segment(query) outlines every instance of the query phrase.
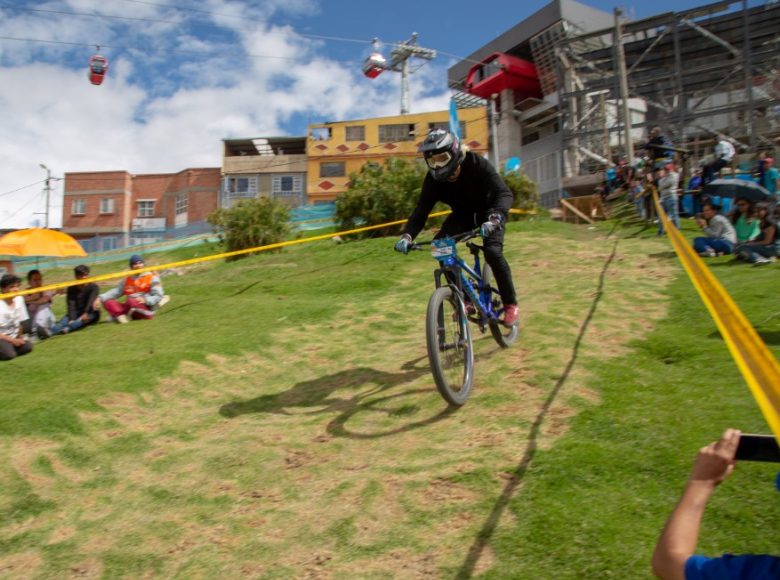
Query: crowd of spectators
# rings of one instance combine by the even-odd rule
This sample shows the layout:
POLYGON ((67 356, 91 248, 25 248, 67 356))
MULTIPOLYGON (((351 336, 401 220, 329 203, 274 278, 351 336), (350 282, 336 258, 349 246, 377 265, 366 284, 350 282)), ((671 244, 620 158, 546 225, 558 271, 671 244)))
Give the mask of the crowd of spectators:
POLYGON ((718 137, 711 157, 706 158, 695 168, 687 182, 673 160, 677 150, 673 142, 664 135, 660 127, 654 127, 651 132, 633 166, 624 159, 605 170, 606 181, 596 190, 604 197, 619 189, 626 192, 628 200, 633 203, 639 216, 658 223, 658 236, 664 233, 663 220, 657 219, 652 193, 656 190, 663 211, 670 222, 679 230, 681 214, 691 217, 702 230, 702 235, 694 239, 694 249, 701 257, 714 257, 720 255, 733 255, 737 259, 757 265, 771 264, 780 254, 780 235, 776 225, 780 217, 778 202, 780 198, 780 173, 774 166, 774 160, 766 154, 759 154, 752 176, 742 179, 753 179, 767 190, 769 197, 761 202, 746 198, 735 199, 731 209, 726 210, 711 197, 702 193, 704 187, 719 176, 719 172, 733 161, 736 151, 734 145, 723 136, 718 137), (687 195, 686 200, 681 205, 682 197, 687 195))
MULTIPOLYGON (((57 321, 53 311, 53 298, 60 292, 46 291, 0 300, 0 360, 10 360, 32 351, 34 342, 77 331, 99 322, 102 308, 108 312, 108 320, 123 324, 132 319, 152 319, 158 308, 168 302, 158 273, 152 271, 129 274, 115 287, 100 295, 98 285, 92 282, 86 282, 67 287, 66 296, 66 313, 57 321)), ((5 274, 0 280, 0 294, 13 293, 21 290, 21 279, 13 274, 5 274)), ((44 286, 41 271, 31 270, 27 276, 29 290, 44 286)), ((90 276, 90 268, 84 264, 74 268, 75 280, 87 280, 90 276)), ((140 255, 130 257, 130 270, 140 270, 146 267, 145 262, 140 255)))

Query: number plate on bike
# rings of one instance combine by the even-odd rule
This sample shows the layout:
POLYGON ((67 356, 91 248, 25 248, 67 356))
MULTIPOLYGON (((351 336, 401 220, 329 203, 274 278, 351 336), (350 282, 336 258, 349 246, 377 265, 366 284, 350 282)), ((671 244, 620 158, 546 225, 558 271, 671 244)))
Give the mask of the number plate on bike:
POLYGON ((454 239, 447 238, 437 240, 433 240, 431 244, 431 255, 438 260, 444 260, 453 256, 457 252, 455 251, 456 243, 454 239))

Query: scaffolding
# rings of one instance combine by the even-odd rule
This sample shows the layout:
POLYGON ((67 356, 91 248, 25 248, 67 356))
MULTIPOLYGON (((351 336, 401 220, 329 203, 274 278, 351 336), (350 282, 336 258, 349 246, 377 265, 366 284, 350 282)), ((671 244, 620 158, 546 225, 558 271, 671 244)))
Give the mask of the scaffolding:
MULTIPOLYGON (((633 22, 626 22, 616 10, 616 27, 577 35, 567 34, 565 29, 552 34, 555 43, 539 36, 534 56, 539 64, 549 61, 549 53, 554 50, 555 84, 561 109, 561 132, 564 177, 592 174, 628 153, 628 147, 642 148, 648 127, 660 126, 677 147, 691 151, 692 160, 704 156, 716 136, 725 136, 734 143, 739 153, 771 151, 779 145, 780 131, 780 2, 771 2, 752 7, 744 0, 721 2, 678 13, 666 13, 633 22), (621 88, 621 47, 625 61, 627 96, 621 88), (626 116, 624 104, 630 111, 626 116)), ((550 76, 541 70, 546 94, 551 90, 550 76)))

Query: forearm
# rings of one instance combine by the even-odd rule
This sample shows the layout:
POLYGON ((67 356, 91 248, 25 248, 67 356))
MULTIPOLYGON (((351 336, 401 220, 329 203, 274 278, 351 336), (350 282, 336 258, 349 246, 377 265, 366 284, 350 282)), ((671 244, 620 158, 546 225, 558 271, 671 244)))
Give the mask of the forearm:
POLYGON ((653 556, 652 565, 654 573, 662 580, 685 580, 685 563, 695 552, 697 544, 702 517, 707 503, 715 487, 715 482, 691 480, 688 484, 678 504, 672 513, 661 535, 653 556))

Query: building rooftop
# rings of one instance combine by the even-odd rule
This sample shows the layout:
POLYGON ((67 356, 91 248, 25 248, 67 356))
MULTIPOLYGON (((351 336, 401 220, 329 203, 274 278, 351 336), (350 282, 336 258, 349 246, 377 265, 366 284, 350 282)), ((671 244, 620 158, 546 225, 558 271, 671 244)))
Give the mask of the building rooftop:
POLYGON ((233 139, 224 139, 226 157, 234 156, 297 155, 303 155, 306 151, 306 142, 307 138, 304 136, 284 136, 280 137, 264 137, 233 139))

